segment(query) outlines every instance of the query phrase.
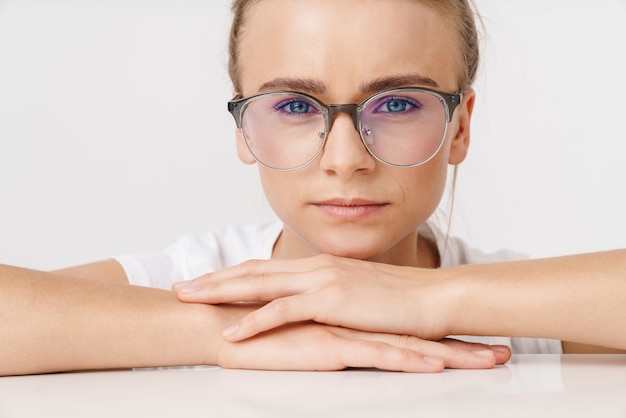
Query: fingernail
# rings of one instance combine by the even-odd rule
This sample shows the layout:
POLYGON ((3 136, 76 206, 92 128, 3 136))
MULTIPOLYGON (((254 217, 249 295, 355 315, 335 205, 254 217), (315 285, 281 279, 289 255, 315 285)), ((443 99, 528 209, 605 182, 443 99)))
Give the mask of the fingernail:
POLYGON ((230 337, 231 337, 236 333, 239 328, 239 327, 238 323, 227 328, 223 331, 223 336, 227 338, 230 337))
POLYGON ((496 346, 491 346, 491 349, 494 351, 501 353, 508 353, 510 352, 510 348, 507 346, 502 346, 494 345, 496 346))

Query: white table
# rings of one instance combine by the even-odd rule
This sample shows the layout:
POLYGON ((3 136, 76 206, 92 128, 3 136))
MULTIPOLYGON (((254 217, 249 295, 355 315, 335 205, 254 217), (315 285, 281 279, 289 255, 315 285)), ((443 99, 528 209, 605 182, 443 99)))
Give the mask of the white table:
POLYGON ((508 364, 491 370, 447 370, 440 374, 412 374, 385 372, 373 370, 350 370, 339 372, 280 372, 229 370, 217 368, 142 370, 71 373, 0 378, 0 418, 25 417, 271 417, 396 417, 400 416, 511 417, 626 417, 626 355, 517 355, 508 364))

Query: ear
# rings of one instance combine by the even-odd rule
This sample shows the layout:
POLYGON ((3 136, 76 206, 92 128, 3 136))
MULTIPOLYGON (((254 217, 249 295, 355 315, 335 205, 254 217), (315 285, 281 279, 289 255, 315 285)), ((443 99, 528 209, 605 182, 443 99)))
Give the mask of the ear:
POLYGON ((449 156, 449 164, 454 165, 460 164, 466 157, 470 143, 470 124, 476 96, 474 90, 470 88, 463 95, 463 101, 457 110, 458 114, 458 121, 455 134, 452 140, 449 156))
POLYGON ((245 164, 254 164, 256 161, 250 152, 247 146, 243 137, 242 130, 237 128, 235 133, 236 137, 237 154, 239 159, 245 164))

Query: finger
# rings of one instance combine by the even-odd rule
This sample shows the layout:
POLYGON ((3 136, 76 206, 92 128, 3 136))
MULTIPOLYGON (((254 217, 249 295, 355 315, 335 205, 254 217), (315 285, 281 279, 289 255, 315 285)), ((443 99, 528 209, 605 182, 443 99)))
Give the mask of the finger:
POLYGON ((394 371, 415 372, 440 372, 444 367, 444 362, 439 359, 426 357, 417 352, 382 342, 358 338, 366 333, 353 333, 347 338, 332 332, 333 327, 327 327, 314 324, 300 324, 280 328, 251 339, 236 343, 226 342, 222 347, 225 351, 219 355, 218 364, 223 367, 232 368, 247 368, 277 370, 340 370, 348 367, 371 368, 394 371), (263 350, 264 344, 269 344, 270 350, 263 350), (289 337, 284 339, 287 332, 289 337))
POLYGON ((445 364, 443 360, 433 357, 425 356, 418 352, 408 349, 402 348, 380 341, 374 341, 354 340, 349 343, 342 341, 337 350, 338 360, 344 367, 372 368, 371 367, 383 370, 422 373, 432 373, 441 372, 444 368, 445 364))
POLYGON ((191 280, 176 282, 172 285, 172 290, 177 291, 184 289, 190 292, 194 289, 204 286, 208 283, 234 279, 251 275, 268 273, 276 271, 284 271, 283 260, 249 260, 242 263, 205 274, 191 280))
POLYGON ((312 257, 297 259, 248 260, 239 264, 215 271, 204 275, 189 281, 175 283, 174 286, 179 287, 192 284, 199 285, 209 282, 216 282, 261 274, 267 274, 283 272, 288 273, 296 273, 309 271, 323 264, 326 257, 315 256, 317 257, 312 257))
POLYGON ((199 277, 191 280, 174 283, 171 289, 176 291, 183 287, 196 286, 201 286, 205 283, 222 281, 249 276, 277 273, 301 273, 313 271, 326 266, 332 265, 345 260, 339 257, 332 256, 325 254, 321 254, 316 256, 296 259, 249 260, 234 266, 228 267, 199 277))
POLYGON ((440 341, 442 343, 451 346, 475 352, 480 351, 487 350, 491 350, 494 355, 496 360, 496 364, 504 364, 510 360, 512 353, 510 347, 503 345, 490 345, 478 343, 468 342, 450 338, 447 338, 440 341))
POLYGON ((225 339, 232 342, 244 340, 265 331, 278 327, 287 323, 299 322, 316 319, 316 315, 320 310, 324 310, 324 306, 320 306, 319 298, 312 294, 305 294, 276 299, 243 317, 238 323, 224 330, 223 335, 225 339))
POLYGON ((390 344, 399 348, 407 349, 416 352, 425 357, 441 359, 447 368, 464 369, 488 369, 494 367, 496 360, 495 354, 487 348, 471 350, 467 347, 454 343, 447 344, 444 342, 440 342, 425 340, 412 336, 378 333, 364 333, 357 331, 337 328, 334 332, 338 332, 348 336, 350 332, 358 332, 359 338, 364 339, 380 341, 390 344))
MULTIPOLYGON (((256 284, 258 289, 264 288, 265 279, 272 277, 273 278, 275 274, 286 273, 300 274, 314 270, 320 266, 320 261, 324 257, 311 257, 311 258, 291 260, 249 260, 240 264, 203 275, 192 280, 177 282, 172 285, 172 290, 179 294, 193 295, 211 284, 225 282, 237 279, 252 278, 252 284, 256 284)), ((295 282, 293 279, 288 282, 295 282)))
POLYGON ((293 273, 275 272, 254 274, 244 277, 218 281, 195 281, 183 286, 179 286, 175 290, 180 300, 187 302, 198 302, 214 304, 239 302, 243 301, 258 302, 269 301, 303 292, 307 287, 308 281, 306 272, 297 277, 293 273))

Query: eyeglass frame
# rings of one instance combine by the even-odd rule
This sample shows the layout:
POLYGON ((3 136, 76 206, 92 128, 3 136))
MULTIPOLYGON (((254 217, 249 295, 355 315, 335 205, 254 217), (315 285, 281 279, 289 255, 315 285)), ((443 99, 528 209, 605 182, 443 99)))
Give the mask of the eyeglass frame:
POLYGON ((424 164, 433 158, 439 151, 444 141, 448 125, 451 121, 455 110, 461 103, 463 97, 462 93, 450 93, 422 87, 399 87, 379 91, 367 97, 360 104, 326 104, 309 94, 290 90, 281 90, 264 92, 243 98, 235 98, 228 102, 228 112, 234 117, 237 129, 242 129, 243 115, 248 104, 263 97, 269 97, 274 95, 297 94, 319 105, 324 121, 324 137, 321 145, 315 155, 304 163, 292 168, 277 168, 268 165, 258 159, 245 139, 246 146, 258 163, 270 169, 277 171, 293 171, 304 167, 316 159, 324 147, 334 120, 334 116, 341 112, 351 115, 353 125, 368 153, 378 161, 389 166, 400 167, 414 167, 424 164), (361 113, 366 104, 380 96, 399 91, 413 91, 422 92, 434 95, 444 107, 446 122, 443 134, 439 145, 432 155, 425 160, 414 164, 394 164, 383 160, 370 150, 361 131, 361 113))

